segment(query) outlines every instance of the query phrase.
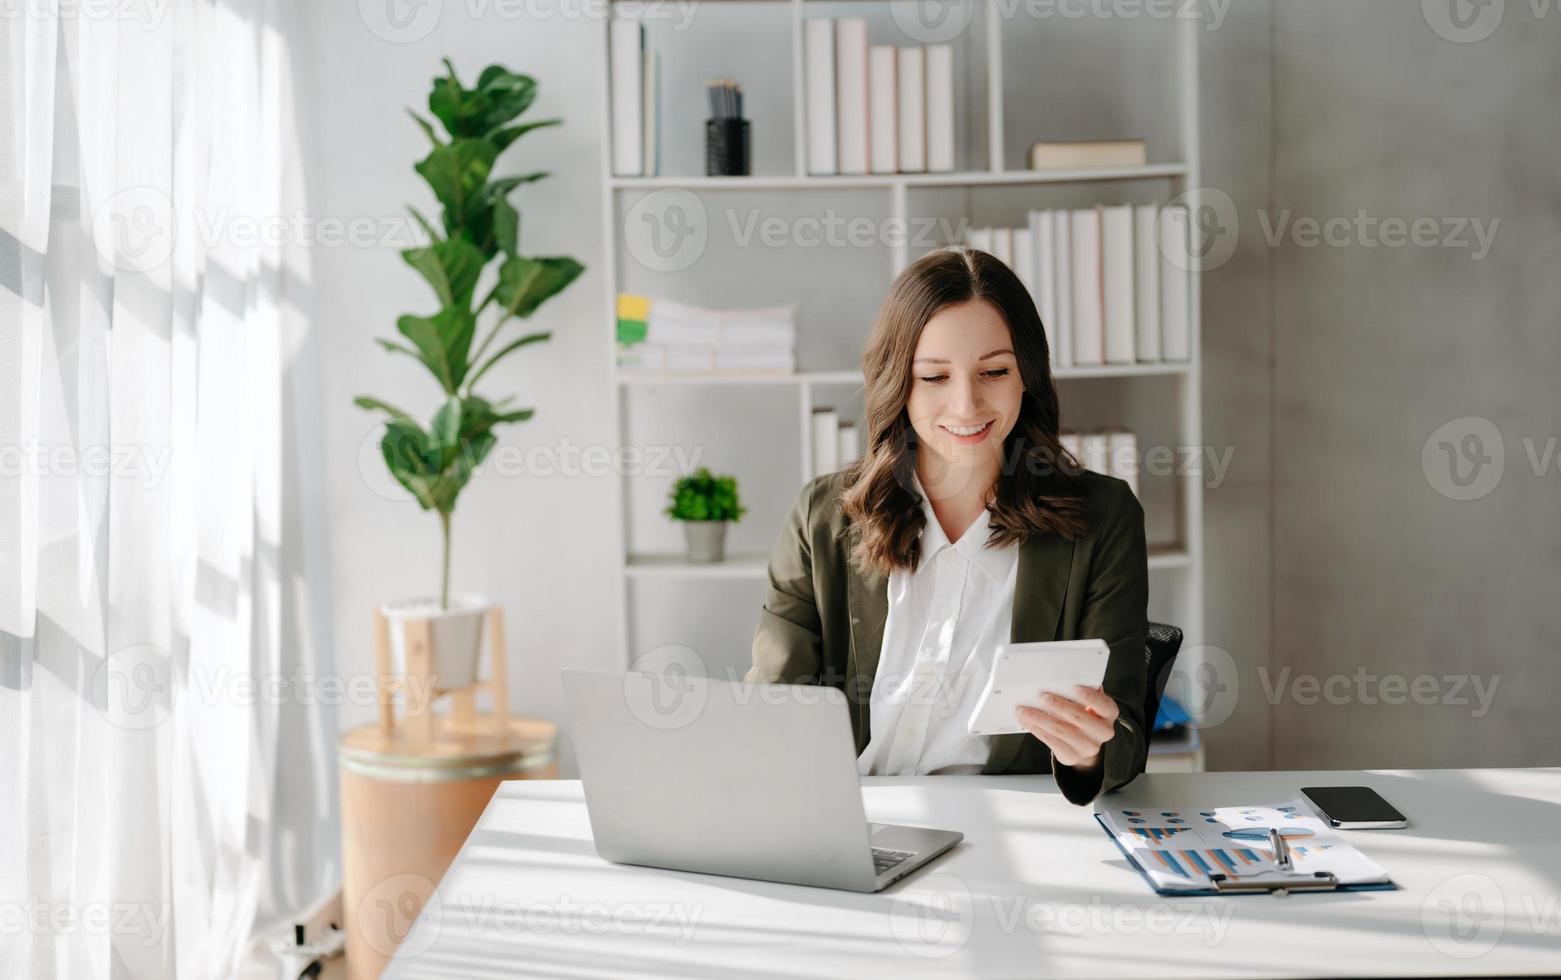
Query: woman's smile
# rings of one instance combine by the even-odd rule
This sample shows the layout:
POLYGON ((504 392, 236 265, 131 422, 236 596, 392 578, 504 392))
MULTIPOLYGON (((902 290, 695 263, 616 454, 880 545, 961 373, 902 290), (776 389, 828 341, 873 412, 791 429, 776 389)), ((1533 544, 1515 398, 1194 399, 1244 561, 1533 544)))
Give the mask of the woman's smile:
POLYGON ((939 428, 946 432, 958 443, 969 445, 981 443, 990 435, 993 423, 991 419, 986 422, 976 425, 962 425, 940 424, 939 428))

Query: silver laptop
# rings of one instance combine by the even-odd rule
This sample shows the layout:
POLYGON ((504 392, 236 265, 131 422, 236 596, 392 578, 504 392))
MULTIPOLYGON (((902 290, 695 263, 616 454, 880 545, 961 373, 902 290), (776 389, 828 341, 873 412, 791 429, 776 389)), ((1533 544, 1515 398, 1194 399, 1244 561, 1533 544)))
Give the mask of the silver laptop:
POLYGON ((864 813, 846 699, 842 692, 828 686, 751 684, 669 673, 564 669, 561 675, 597 853, 612 862, 865 892, 881 890, 960 842, 962 833, 868 822, 864 813))

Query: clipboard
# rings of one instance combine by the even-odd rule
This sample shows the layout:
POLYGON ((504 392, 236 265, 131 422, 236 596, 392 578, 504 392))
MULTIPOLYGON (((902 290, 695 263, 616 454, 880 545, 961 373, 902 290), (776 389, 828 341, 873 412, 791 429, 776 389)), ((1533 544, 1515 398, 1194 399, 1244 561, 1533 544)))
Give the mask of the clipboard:
POLYGON ((1155 894, 1166 897, 1265 894, 1285 896, 1293 892, 1370 891, 1397 890, 1399 886, 1390 879, 1379 882, 1344 882, 1333 872, 1317 870, 1280 876, 1268 871, 1262 879, 1243 878, 1223 873, 1207 874, 1212 887, 1192 888, 1164 887, 1158 884, 1135 852, 1123 844, 1101 812, 1092 814, 1103 831, 1122 853, 1131 867, 1139 873, 1155 894))

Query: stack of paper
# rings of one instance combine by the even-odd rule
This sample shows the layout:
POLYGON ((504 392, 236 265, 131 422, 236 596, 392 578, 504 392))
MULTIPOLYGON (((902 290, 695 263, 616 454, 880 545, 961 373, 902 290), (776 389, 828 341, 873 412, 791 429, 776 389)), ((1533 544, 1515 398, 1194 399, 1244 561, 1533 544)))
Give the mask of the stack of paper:
POLYGON ((954 170, 954 83, 952 47, 945 43, 912 48, 869 44, 865 18, 810 18, 805 21, 804 60, 808 173, 817 175, 946 172, 954 170))
POLYGON ((1385 872, 1314 815, 1302 799, 1285 804, 1213 807, 1202 809, 1102 808, 1095 811, 1096 818, 1158 892, 1200 891, 1212 887, 1211 875, 1250 881, 1282 881, 1325 871, 1335 876, 1341 886, 1395 887, 1385 872), (1270 848, 1268 829, 1278 828, 1292 860, 1292 870, 1280 870, 1270 848))
POLYGON ((623 370, 651 372, 723 372, 790 373, 795 372, 796 304, 751 309, 709 309, 683 303, 640 296, 620 295, 618 303, 618 364, 623 370))

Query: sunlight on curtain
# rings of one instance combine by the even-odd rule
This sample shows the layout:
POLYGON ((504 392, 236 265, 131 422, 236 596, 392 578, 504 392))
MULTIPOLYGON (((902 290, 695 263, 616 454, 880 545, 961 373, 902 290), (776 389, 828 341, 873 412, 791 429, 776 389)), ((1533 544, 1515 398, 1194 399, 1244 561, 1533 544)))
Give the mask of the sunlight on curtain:
POLYGON ((294 487, 297 432, 289 431, 289 317, 280 291, 283 243, 251 231, 282 212, 286 57, 272 3, 229 0, 137 6, 23 4, 0 22, 0 178, 0 745, 0 977, 230 977, 257 928, 325 893, 335 879, 332 720, 296 681, 322 675, 322 617, 296 529, 304 496, 294 487))

